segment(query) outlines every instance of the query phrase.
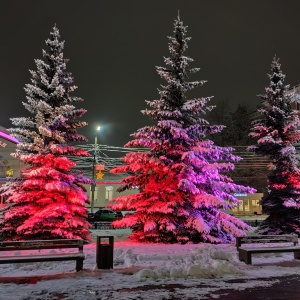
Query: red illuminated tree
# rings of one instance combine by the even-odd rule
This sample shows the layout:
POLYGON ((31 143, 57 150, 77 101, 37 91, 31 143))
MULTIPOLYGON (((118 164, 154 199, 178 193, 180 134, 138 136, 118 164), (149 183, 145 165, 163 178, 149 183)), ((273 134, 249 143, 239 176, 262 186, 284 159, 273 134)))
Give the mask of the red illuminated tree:
POLYGON ((206 138, 207 134, 215 133, 222 130, 224 126, 210 125, 203 116, 214 107, 206 105, 210 98, 205 98, 186 100, 185 93, 198 86, 204 85, 204 81, 188 81, 188 75, 197 72, 198 68, 187 69, 192 59, 183 55, 187 47, 186 28, 178 17, 175 21, 174 36, 170 37, 169 49, 171 56, 165 59, 166 67, 157 67, 157 72, 167 83, 160 92, 160 100, 146 101, 150 108, 141 112, 153 120, 155 125, 142 128, 132 135, 134 139, 126 144, 126 147, 146 147, 150 151, 128 153, 123 159, 124 165, 113 169, 112 173, 130 173, 123 181, 123 185, 119 191, 123 191, 138 186, 141 191, 137 194, 121 196, 113 199, 112 208, 120 210, 134 210, 135 213, 113 223, 115 227, 134 226, 138 228, 131 234, 131 239, 138 241, 173 243, 202 242, 218 243, 232 241, 235 236, 244 235, 244 229, 248 228, 246 224, 223 211, 237 206, 239 202, 233 195, 234 192, 254 192, 251 188, 235 184, 225 173, 234 168, 234 164, 240 158, 232 154, 232 148, 219 147, 206 138))
POLYGON ((91 182, 81 174, 71 171, 75 164, 68 156, 88 156, 87 152, 74 147, 71 143, 86 141, 85 137, 77 133, 77 128, 83 127, 87 123, 78 120, 86 111, 75 107, 72 103, 84 101, 80 98, 69 95, 77 88, 73 84, 72 74, 66 71, 66 65, 68 60, 63 57, 64 42, 60 40, 59 30, 55 26, 46 44, 49 48, 49 52, 43 51, 44 60, 39 59, 35 60, 37 71, 31 71, 31 83, 25 86, 27 102, 23 104, 33 117, 12 118, 12 123, 17 127, 9 129, 12 135, 21 141, 13 155, 26 165, 26 169, 22 171, 19 177, 10 181, 1 190, 2 195, 8 198, 8 203, 12 205, 9 210, 5 213, 4 218, 0 225, 1 239, 10 240, 42 239, 61 238, 90 239, 89 232, 89 224, 86 218, 87 210, 84 205, 89 201, 83 184, 91 182))
POLYGON ((292 109, 292 103, 298 101, 293 93, 289 91, 289 86, 284 84, 285 75, 281 72, 281 66, 278 59, 275 57, 272 62, 271 67, 272 74, 268 75, 271 81, 270 86, 266 88, 266 94, 260 96, 262 100, 262 107, 257 111, 261 115, 261 119, 254 121, 250 135, 256 140, 256 145, 249 147, 249 150, 261 155, 266 156, 270 158, 270 165, 268 177, 268 184, 267 191, 261 203, 264 212, 270 216, 263 222, 258 230, 261 233, 269 234, 300 233, 300 171, 297 166, 297 162, 296 151, 294 146, 300 139, 300 132, 299 128, 300 122, 296 111, 292 109))

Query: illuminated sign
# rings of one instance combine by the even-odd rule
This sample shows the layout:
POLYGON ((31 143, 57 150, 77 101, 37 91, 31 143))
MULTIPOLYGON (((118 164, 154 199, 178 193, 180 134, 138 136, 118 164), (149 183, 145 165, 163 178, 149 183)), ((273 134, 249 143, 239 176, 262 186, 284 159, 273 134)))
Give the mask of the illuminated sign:
POLYGON ((234 193, 234 196, 237 197, 246 197, 247 195, 247 193, 234 193))

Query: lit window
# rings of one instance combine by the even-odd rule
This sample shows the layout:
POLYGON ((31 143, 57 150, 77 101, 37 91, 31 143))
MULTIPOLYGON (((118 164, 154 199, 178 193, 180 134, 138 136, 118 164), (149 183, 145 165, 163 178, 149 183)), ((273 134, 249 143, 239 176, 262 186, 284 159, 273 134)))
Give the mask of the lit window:
POLYGON ((259 202, 261 200, 252 200, 252 207, 258 207, 260 205, 259 202))
POLYGON ((246 199, 242 201, 244 201, 244 211, 250 211, 249 201, 250 200, 246 199))
POLYGON ((106 192, 105 197, 106 200, 110 200, 112 199, 113 191, 113 187, 111 186, 106 186, 105 189, 106 192))

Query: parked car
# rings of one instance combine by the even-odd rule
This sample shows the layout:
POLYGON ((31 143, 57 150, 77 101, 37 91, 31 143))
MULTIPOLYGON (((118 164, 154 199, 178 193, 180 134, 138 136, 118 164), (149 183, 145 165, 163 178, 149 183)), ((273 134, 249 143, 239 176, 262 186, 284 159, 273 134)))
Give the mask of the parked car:
POLYGON ((99 209, 98 211, 93 214, 91 213, 88 214, 88 218, 89 222, 106 221, 112 221, 114 220, 123 218, 123 216, 122 212, 118 211, 114 211, 107 209, 99 209))
POLYGON ((114 220, 116 216, 116 212, 113 211, 108 209, 99 209, 94 215, 94 220, 97 221, 110 221, 114 220))
POLYGON ((123 213, 120 211, 116 211, 116 215, 115 219, 119 220, 123 218, 123 213))
POLYGON ((94 213, 88 213, 88 220, 89 222, 93 222, 94 220, 94 213))

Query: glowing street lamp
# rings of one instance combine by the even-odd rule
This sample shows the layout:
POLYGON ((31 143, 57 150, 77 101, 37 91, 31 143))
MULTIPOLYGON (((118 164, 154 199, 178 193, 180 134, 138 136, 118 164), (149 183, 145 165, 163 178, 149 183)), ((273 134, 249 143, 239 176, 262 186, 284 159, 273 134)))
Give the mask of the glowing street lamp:
POLYGON ((92 214, 94 210, 95 192, 95 186, 96 188, 95 179, 95 175, 96 169, 95 171, 96 161, 97 141, 97 135, 101 128, 99 125, 97 128, 97 130, 94 143, 94 155, 93 159, 92 174, 92 181, 93 181, 91 185, 91 212, 92 214))

